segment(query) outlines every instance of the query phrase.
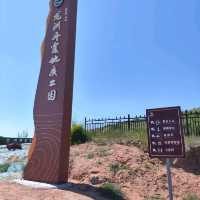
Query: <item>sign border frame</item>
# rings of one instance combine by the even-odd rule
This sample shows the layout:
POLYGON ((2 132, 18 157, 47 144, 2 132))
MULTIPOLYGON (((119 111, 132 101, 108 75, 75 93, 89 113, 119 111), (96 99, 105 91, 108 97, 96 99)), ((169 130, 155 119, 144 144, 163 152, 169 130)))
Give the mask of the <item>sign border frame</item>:
POLYGON ((183 127, 181 117, 181 107, 179 106, 174 106, 172 107, 164 107, 158 108, 146 109, 146 118, 147 126, 148 142, 148 149, 149 157, 152 158, 185 158, 185 144, 183 132, 183 127), (182 150, 183 154, 181 155, 153 155, 151 154, 151 150, 150 146, 151 148, 150 141, 151 141, 150 136, 149 121, 148 112, 151 111, 157 111, 170 110, 172 109, 177 109, 179 117, 179 123, 180 127, 178 128, 180 128, 179 132, 181 137, 182 146, 182 150))

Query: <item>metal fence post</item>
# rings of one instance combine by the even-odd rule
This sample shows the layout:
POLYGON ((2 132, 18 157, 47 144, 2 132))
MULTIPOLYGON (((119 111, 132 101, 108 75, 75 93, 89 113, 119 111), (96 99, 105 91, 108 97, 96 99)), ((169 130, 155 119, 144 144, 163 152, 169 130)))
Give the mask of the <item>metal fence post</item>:
POLYGON ((169 198, 169 200, 173 200, 173 187, 172 182, 171 171, 170 167, 171 169, 171 161, 168 157, 166 160, 167 177, 168 183, 169 198))
MULTIPOLYGON (((136 116, 132 118, 130 114, 128 114, 128 116, 112 118, 93 119, 87 118, 85 116, 84 123, 84 128, 85 132, 93 131, 108 132, 111 130, 118 128, 121 132, 127 131, 142 130, 147 128, 146 123, 146 116, 136 116)), ((187 110, 181 113, 181 119, 184 126, 184 134, 190 136, 188 135, 192 135, 196 133, 196 135, 200 135, 200 112, 196 113, 196 115, 193 114, 193 115, 187 110)), ((12 138, 11 141, 13 140, 12 138)))
POLYGON ((128 114, 128 131, 130 131, 130 126, 131 128, 130 123, 130 114, 128 114))
POLYGON ((189 126, 188 115, 188 111, 186 109, 185 113, 186 119, 186 125, 187 135, 189 136, 190 135, 189 126))
POLYGON ((87 126, 86 128, 87 124, 87 120, 85 116, 85 124, 84 128, 85 130, 85 134, 87 131, 87 126))

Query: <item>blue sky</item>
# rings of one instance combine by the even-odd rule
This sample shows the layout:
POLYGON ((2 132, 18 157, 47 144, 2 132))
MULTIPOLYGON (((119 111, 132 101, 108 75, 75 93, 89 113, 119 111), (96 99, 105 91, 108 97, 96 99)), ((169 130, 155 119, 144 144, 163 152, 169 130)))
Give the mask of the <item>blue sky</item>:
MULTIPOLYGON (((76 52, 73 115, 74 121, 82 122, 85 117, 105 117, 132 114, 144 114, 146 108, 181 105, 182 110, 200 106, 200 86, 199 82, 200 70, 200 61, 199 57, 200 47, 200 0, 170 0, 166 1, 158 0, 79 0, 78 11, 76 52)), ((45 25, 48 12, 48 0, 36 1, 14 1, 0 0, 0 82, 0 135, 7 136, 17 136, 17 131, 28 130, 31 137, 33 130, 33 116, 32 112, 40 65, 40 46, 45 33, 45 25)))

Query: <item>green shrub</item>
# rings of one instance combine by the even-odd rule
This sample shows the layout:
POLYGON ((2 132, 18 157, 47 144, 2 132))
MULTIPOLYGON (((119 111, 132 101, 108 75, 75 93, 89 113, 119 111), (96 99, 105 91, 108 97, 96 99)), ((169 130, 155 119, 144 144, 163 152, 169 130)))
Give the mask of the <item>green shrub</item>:
POLYGON ((81 144, 86 142, 89 141, 89 137, 88 136, 85 132, 83 127, 82 126, 82 125, 77 124, 73 124, 71 130, 71 143, 72 145, 77 144, 81 144))
POLYGON ((10 165, 8 164, 1 164, 0 167, 0 173, 8 172, 7 171, 10 165))
POLYGON ((193 194, 189 194, 182 200, 200 200, 199 196, 198 198, 197 195, 193 194))
POLYGON ((115 184, 110 183, 106 183, 102 185, 99 189, 99 191, 101 194, 102 195, 107 198, 114 200, 124 200, 124 198, 119 186, 115 184))

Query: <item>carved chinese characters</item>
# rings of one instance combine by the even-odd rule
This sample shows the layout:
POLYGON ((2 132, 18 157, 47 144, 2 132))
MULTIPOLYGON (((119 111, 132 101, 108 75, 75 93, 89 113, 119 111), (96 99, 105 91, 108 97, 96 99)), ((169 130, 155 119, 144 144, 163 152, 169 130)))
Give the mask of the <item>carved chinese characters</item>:
POLYGON ((76 28, 76 24, 77 0, 51 0, 50 8, 50 12, 48 20, 47 30, 44 42, 44 49, 40 74, 35 98, 34 109, 35 139, 34 149, 33 149, 28 163, 24 171, 24 179, 34 181, 53 183, 62 183, 67 182, 68 178, 69 153, 70 143, 71 116, 72 108, 73 81, 74 71, 75 38, 76 28))
POLYGON ((182 131, 181 114, 180 107, 172 107, 172 108, 150 109, 147 110, 148 135, 149 141, 149 153, 151 157, 164 157, 168 158, 173 157, 184 157, 185 153, 184 144, 184 139, 182 131))
POLYGON ((51 57, 49 61, 50 67, 49 77, 51 78, 49 81, 48 102, 49 101, 55 101, 57 93, 56 84, 57 79, 59 78, 57 72, 57 67, 59 63, 61 60, 59 51, 60 39, 61 36, 60 32, 62 16, 62 12, 60 11, 61 10, 57 11, 53 18, 53 25, 52 29, 53 31, 53 35, 51 39, 52 43, 51 48, 51 57))

